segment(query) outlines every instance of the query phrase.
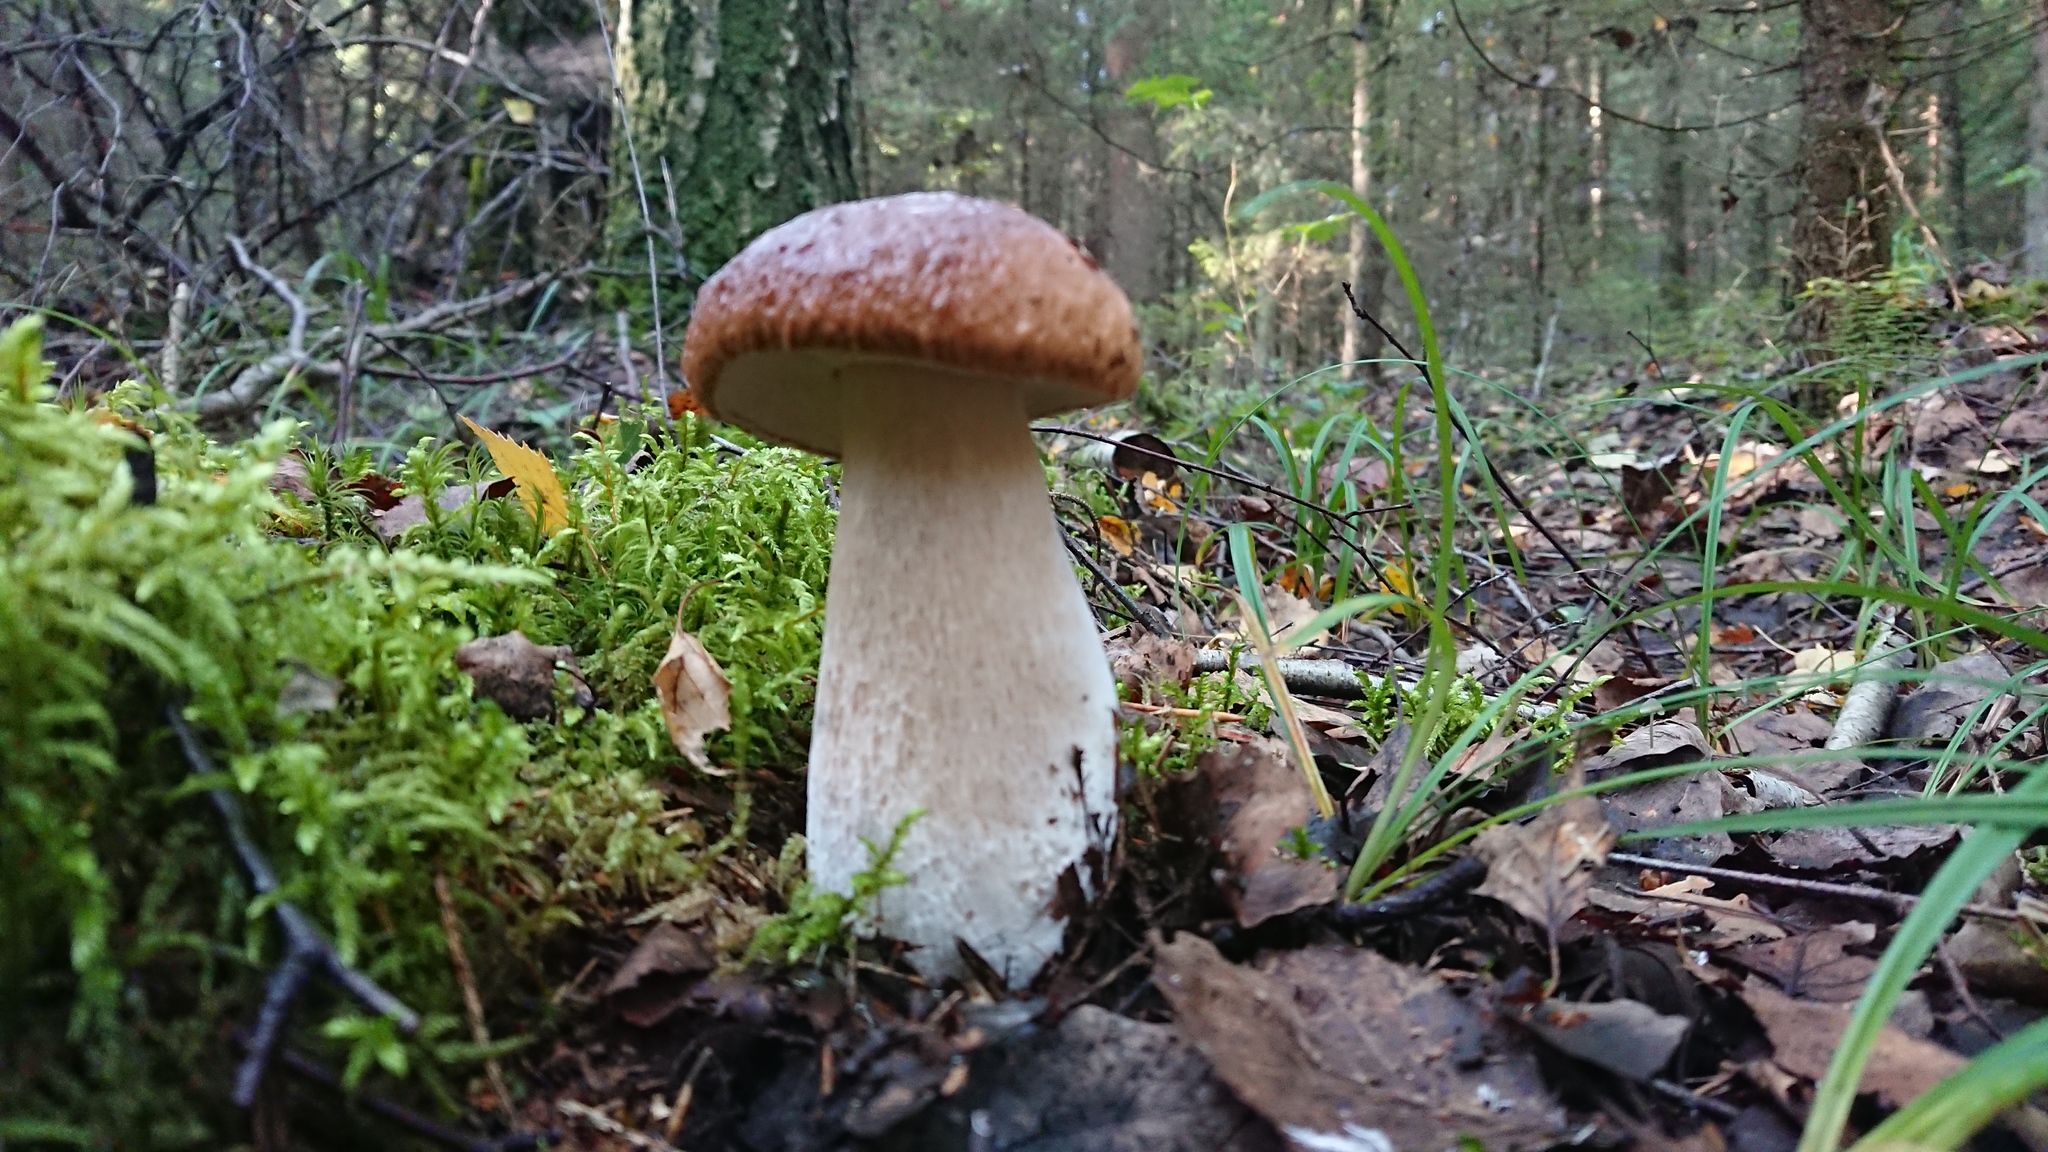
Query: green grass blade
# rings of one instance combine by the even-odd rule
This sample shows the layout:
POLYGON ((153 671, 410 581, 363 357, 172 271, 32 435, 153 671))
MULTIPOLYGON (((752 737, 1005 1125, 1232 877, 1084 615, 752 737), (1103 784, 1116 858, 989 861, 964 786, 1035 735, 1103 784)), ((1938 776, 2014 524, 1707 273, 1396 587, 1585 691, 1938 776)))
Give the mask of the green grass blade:
POLYGON ((1969 1064, 1893 1114, 1854 1146, 1851 1152, 1948 1152, 1961 1146, 1998 1115, 2048 1084, 2048 1020, 2037 1022, 1976 1057, 1969 1064))
MULTIPOLYGON (((1979 883, 2018 847, 2029 831, 2025 827, 1997 826, 1976 829, 1949 857, 1924 888, 1921 900, 1901 924, 1864 989, 1824 1079, 1818 1084, 1798 1152, 1836 1152, 1873 1045, 1904 989, 1962 907, 1969 901, 1979 883)), ((2048 773, 2037 773, 2025 780, 2004 798, 2015 802, 2048 800, 2048 773)))

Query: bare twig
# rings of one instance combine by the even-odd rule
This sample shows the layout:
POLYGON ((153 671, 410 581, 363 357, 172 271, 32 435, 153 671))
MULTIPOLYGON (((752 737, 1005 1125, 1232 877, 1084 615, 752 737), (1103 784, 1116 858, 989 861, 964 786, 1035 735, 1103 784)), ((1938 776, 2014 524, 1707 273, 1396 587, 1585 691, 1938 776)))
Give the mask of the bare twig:
MULTIPOLYGON (((459 915, 445 874, 436 872, 433 885, 440 908, 440 916, 448 953, 461 991, 472 1039, 479 1049, 488 1050, 491 1041, 485 1019, 482 1001, 465 948, 459 915)), ((510 1120, 514 1115, 512 1102, 499 1061, 492 1055, 484 1060, 488 1081, 503 1113, 510 1120)))
MULTIPOLYGON (((1862 885, 1827 882, 1676 862, 1657 858, 1617 852, 1608 854, 1608 863, 1704 877, 1731 882, 1867 901, 1887 905, 1902 913, 1908 911, 1919 903, 1921 897, 1862 885)), ((2020 911, 1970 903, 1959 910, 1958 914, 2017 922, 2026 919, 2020 911)))
MULTIPOLYGON (((218 418, 246 412, 293 373, 336 378, 344 371, 339 361, 313 359, 305 334, 305 304, 273 273, 250 260, 243 265, 290 305, 294 316, 286 348, 244 369, 226 389, 207 393, 185 403, 203 419, 218 418)), ((363 328, 363 335, 380 343, 438 330, 485 314, 526 297, 553 282, 580 274, 585 269, 577 268, 514 281, 482 296, 436 305, 400 321, 363 328)), ((343 338, 345 329, 337 325, 312 340, 312 348, 323 347, 343 338)), ((246 253, 239 241, 229 238, 238 253, 246 253)))
POLYGON ((668 1141, 630 1127, 594 1108, 576 1101, 564 1100, 556 1106, 563 1115, 580 1120, 600 1132, 623 1140, 631 1146, 651 1152, 678 1152, 668 1141))
MULTIPOLYGON (((561 1133, 554 1131, 512 1134, 496 1139, 465 1133, 392 1102, 367 1093, 348 1094, 350 1104, 386 1120, 436 1145, 462 1152, 516 1152, 558 1144, 561 1133)), ((277 1050, 276 1059, 286 1070, 303 1079, 338 1093, 345 1092, 341 1078, 332 1071, 287 1045, 277 1050)), ((234 1040, 247 1051, 251 1038, 239 1033, 234 1040)))
MULTIPOLYGON (((342 960, 332 943, 291 901, 281 900, 272 905, 273 914, 285 936, 286 953, 270 978, 245 1060, 236 1074, 233 1097, 238 1107, 251 1107, 267 1066, 279 1042, 292 1005, 315 970, 323 971, 334 983, 371 1010, 393 1019, 408 1035, 419 1028, 419 1016, 390 993, 342 960)), ((221 817, 231 844, 259 896, 278 890, 280 880, 250 834, 238 798, 225 788, 213 788, 207 793, 221 817)), ((164 713, 179 742, 192 776, 209 777, 217 771, 178 704, 166 704, 164 713)))

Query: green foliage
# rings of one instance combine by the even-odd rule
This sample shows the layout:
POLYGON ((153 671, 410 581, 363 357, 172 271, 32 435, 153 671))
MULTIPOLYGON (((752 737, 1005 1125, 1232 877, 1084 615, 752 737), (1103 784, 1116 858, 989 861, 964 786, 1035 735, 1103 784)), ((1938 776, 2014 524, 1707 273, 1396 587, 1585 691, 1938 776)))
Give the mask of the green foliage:
MULTIPOLYGON (((516 499, 483 500, 441 511, 389 549, 370 533, 362 496, 343 483, 368 464, 307 451, 310 503, 272 493, 269 479, 294 438, 287 424, 225 448, 169 417, 130 409, 141 390, 117 389, 112 405, 153 423, 159 501, 137 507, 125 455, 144 446, 111 415, 49 404, 33 321, 0 336, 0 821, 0 1058, 0 1123, 70 1126, 134 1148, 218 1144, 222 1019, 248 1019, 278 948, 266 915, 272 899, 294 900, 332 934, 342 954, 424 1013, 431 1027, 402 1040, 373 1018, 311 1016, 302 1044, 346 1049, 351 1080, 375 1070, 428 1080, 483 1054, 435 1039, 461 1012, 431 880, 450 877, 487 998, 516 992, 536 971, 516 958, 554 926, 683 888, 743 836, 749 799, 742 779, 728 814, 674 815, 668 778, 689 772, 665 732, 649 682, 678 614, 733 680, 733 730, 712 742, 715 756, 735 768, 794 760, 807 725, 833 519, 817 461, 773 448, 735 457, 699 443, 686 423, 675 440, 615 426, 563 464, 572 525, 546 540, 516 499), (464 641, 513 629, 576 649, 598 701, 548 722, 516 723, 475 693, 452 659, 464 641), (236 790, 283 883, 276 897, 253 901, 200 789, 236 790), (180 704, 213 748, 218 776, 194 781, 161 719, 169 703, 180 704)), ((482 455, 424 443, 406 460, 406 487, 429 493, 484 477, 482 455)))
POLYGON ((1151 104, 1156 110, 1164 111, 1185 105, 1197 109, 1203 108, 1214 95, 1213 90, 1203 86, 1199 78, 1186 74, 1174 74, 1146 77, 1131 84, 1124 92, 1125 98, 1132 103, 1151 104))
MULTIPOLYGON (((820 964, 835 948, 852 955, 859 918, 872 912, 883 890, 906 883, 908 877, 891 865, 912 825, 926 813, 920 808, 905 814, 894 827, 887 845, 878 849, 872 842, 862 840, 870 856, 870 867, 853 875, 848 894, 820 888, 805 879, 798 882, 785 912, 760 925, 748 947, 745 960, 794 965, 807 961, 820 964)), ((783 852, 784 872, 795 874, 795 858, 803 851, 802 839, 793 837, 783 852)))

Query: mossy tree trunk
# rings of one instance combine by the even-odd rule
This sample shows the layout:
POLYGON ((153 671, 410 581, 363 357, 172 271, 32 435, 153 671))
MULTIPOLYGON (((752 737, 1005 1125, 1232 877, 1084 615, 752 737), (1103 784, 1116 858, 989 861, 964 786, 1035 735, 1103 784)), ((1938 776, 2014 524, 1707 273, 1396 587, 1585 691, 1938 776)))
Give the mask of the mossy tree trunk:
POLYGON ((619 253, 640 257, 641 195, 657 232, 677 236, 692 286, 711 274, 759 232, 817 206, 857 197, 849 0, 621 0, 617 55, 632 147, 622 134, 613 149, 617 193, 612 210, 619 253))
POLYGON ((1791 271, 1794 288, 1821 277, 1852 281, 1864 279, 1889 267, 1893 216, 1878 134, 1887 127, 1891 97, 1902 87, 1896 43, 1908 6, 1904 0, 1801 0, 1799 68, 1803 118, 1799 156, 1800 200, 1791 235, 1791 271))

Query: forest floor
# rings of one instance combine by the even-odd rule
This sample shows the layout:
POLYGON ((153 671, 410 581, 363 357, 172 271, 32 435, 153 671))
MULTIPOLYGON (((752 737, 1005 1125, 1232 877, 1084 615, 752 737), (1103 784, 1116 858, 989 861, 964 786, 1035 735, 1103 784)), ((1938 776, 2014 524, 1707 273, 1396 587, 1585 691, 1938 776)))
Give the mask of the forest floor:
MULTIPOLYGON (((399 1132, 431 1146, 784 1151, 835 1149, 1435 1149, 1468 1137, 1489 1149, 1562 1145, 1783 1152, 1830 1099, 1866 1132, 2048 1009, 2048 860, 2022 841, 2039 824, 2028 768, 2046 753, 2048 638, 2023 622, 2048 603, 2048 328, 2010 318, 1914 318, 1915 353, 1793 366, 1649 360, 1554 386, 1547 397, 1463 383, 1454 483, 1439 484, 1428 392, 1390 379, 1261 404, 1219 434, 1203 418, 1140 428, 1138 415, 1043 429, 1062 527, 1083 559, 1123 692, 1117 845, 1098 892, 1070 923, 1065 949, 1029 989, 1010 993, 992 973, 936 985, 800 885, 787 839, 803 827, 803 700, 829 536, 825 472, 678 416, 672 441, 652 421, 596 424, 575 457, 554 463, 492 443, 464 476, 428 451, 393 479, 308 450, 250 468, 280 503, 263 514, 269 540, 405 539, 442 561, 547 568, 547 593, 446 593, 428 611, 457 621, 417 651, 332 657, 332 679, 283 668, 275 708, 324 748, 449 751, 496 832, 450 837, 445 812, 401 835, 336 821, 308 844, 304 785, 282 755, 233 765, 271 853, 323 877, 320 838, 409 844, 368 897, 366 923, 334 922, 347 954, 447 1008, 436 1027, 474 1039, 422 1090, 388 1024, 342 1014, 286 1037, 244 1131, 255 1149, 382 1146, 399 1132), (673 676, 657 702, 646 695, 685 643, 710 648, 734 685, 732 733, 683 721, 673 676), (728 578, 698 600, 693 564, 729 564, 736 540, 775 540, 774 581, 728 578), (509 634, 513 624, 561 646, 494 665, 469 635, 509 634), (557 511, 591 544, 526 550, 557 511), (1438 565, 1431 532, 1448 497, 1456 564, 1438 565), (1868 1055, 1831 1098, 1823 1086, 1845 1049, 1868 1055), (676 533, 667 545, 618 544, 620 524, 676 533), (378 675, 443 687, 379 697, 378 675), (1379 599, 1314 624, 1319 609, 1362 593, 1379 599)), ((259 942, 240 977, 172 1010, 199 1019, 214 1057, 255 1018, 266 951, 259 942)), ((1984 1140, 2048 1148, 2048 1118, 2014 1095, 1984 1140)), ((194 969, 138 958, 131 1001, 193 986, 194 969)), ((13 1040, 0 1080, 61 1100, 13 1040)), ((188 916, 262 919, 222 887, 188 916)), ((197 456, 191 474, 229 486, 236 466, 197 456)), ((78 1133, 1 1118, 0 1137, 78 1133)))
MULTIPOLYGON (((1459 663, 1492 698, 1549 663, 1557 676, 1453 757, 1438 788, 1458 792, 1407 829, 1408 856, 1438 857, 1417 886, 1356 905, 1339 901, 1344 872, 1391 793, 1410 729, 1369 691, 1290 675, 1292 704, 1338 817, 1320 822, 1281 725, 1200 696, 1196 644, 1228 631, 1175 591, 1221 554, 1192 547, 1173 446, 1097 426, 1131 447, 1109 470, 1118 508, 1086 526, 1100 567, 1125 590, 1106 597, 1112 654, 1128 697, 1123 719, 1152 768, 1128 774, 1121 837, 1108 890, 1072 928, 1066 953, 1028 993, 1006 995, 994 979, 931 987, 870 942, 856 960, 771 973, 716 972, 706 929, 663 911, 587 939, 589 960, 561 994, 588 1011, 524 1066, 526 1125, 560 1130, 567 1147, 1104 1149, 1429 1148, 1465 1136, 1493 1149, 1552 1145, 1789 1151, 1891 936, 1964 832, 1960 820, 1653 836, 1675 824, 2009 785, 2002 775, 2043 753, 2037 654, 2020 642, 1959 631, 1916 645, 1907 618, 1785 584, 1838 580, 1845 539, 1859 530, 1824 476, 1842 474, 1839 439, 1806 446, 1821 462, 1727 421, 1739 399, 1668 383, 1687 366, 1650 364, 1639 378, 1609 380, 1550 452, 1502 451, 1500 517, 1474 516, 1459 663), (1558 696, 1583 718, 1561 760, 1532 731, 1558 696), (1648 611, 1588 646, 1574 643, 1606 601, 1648 611), (1725 584, 1766 584, 1688 612, 1654 608, 1700 594, 1705 570, 1725 584), (1511 535, 1521 562, 1488 565, 1511 535), (1541 809, 1526 825, 1496 818, 1541 809)), ((1916 564, 1957 574, 1946 597, 2029 610, 2048 605, 2048 531, 2026 501, 1986 500, 2036 476, 2021 463, 2048 442, 2048 406, 2032 366, 1999 366, 2039 346, 2016 329, 1961 326, 1924 379, 1983 371, 1850 425, 1865 461, 1904 460, 1932 506, 1911 508, 1916 564)), ((1852 1131, 1905 1104, 2044 1013, 2040 875, 2011 850, 1892 1007, 1863 1070, 1852 1131)), ((1250 521, 1282 578, 1265 595, 1276 632, 1331 597, 1286 575, 1287 543, 1308 514, 1281 482, 1194 510, 1199 537, 1250 521)), ((1346 629, 1297 654, 1411 682, 1422 665, 1398 615, 1346 629)), ((2041 1148, 2048 1119, 2024 1104, 2006 1114, 1999 1137, 2041 1148)), ((1385 461, 1341 460, 1368 500, 1387 495, 1385 461)), ((1080 434, 1053 441, 1055 453, 1084 451, 1080 434)), ((1868 516, 1899 508, 1874 488, 1868 516)))

